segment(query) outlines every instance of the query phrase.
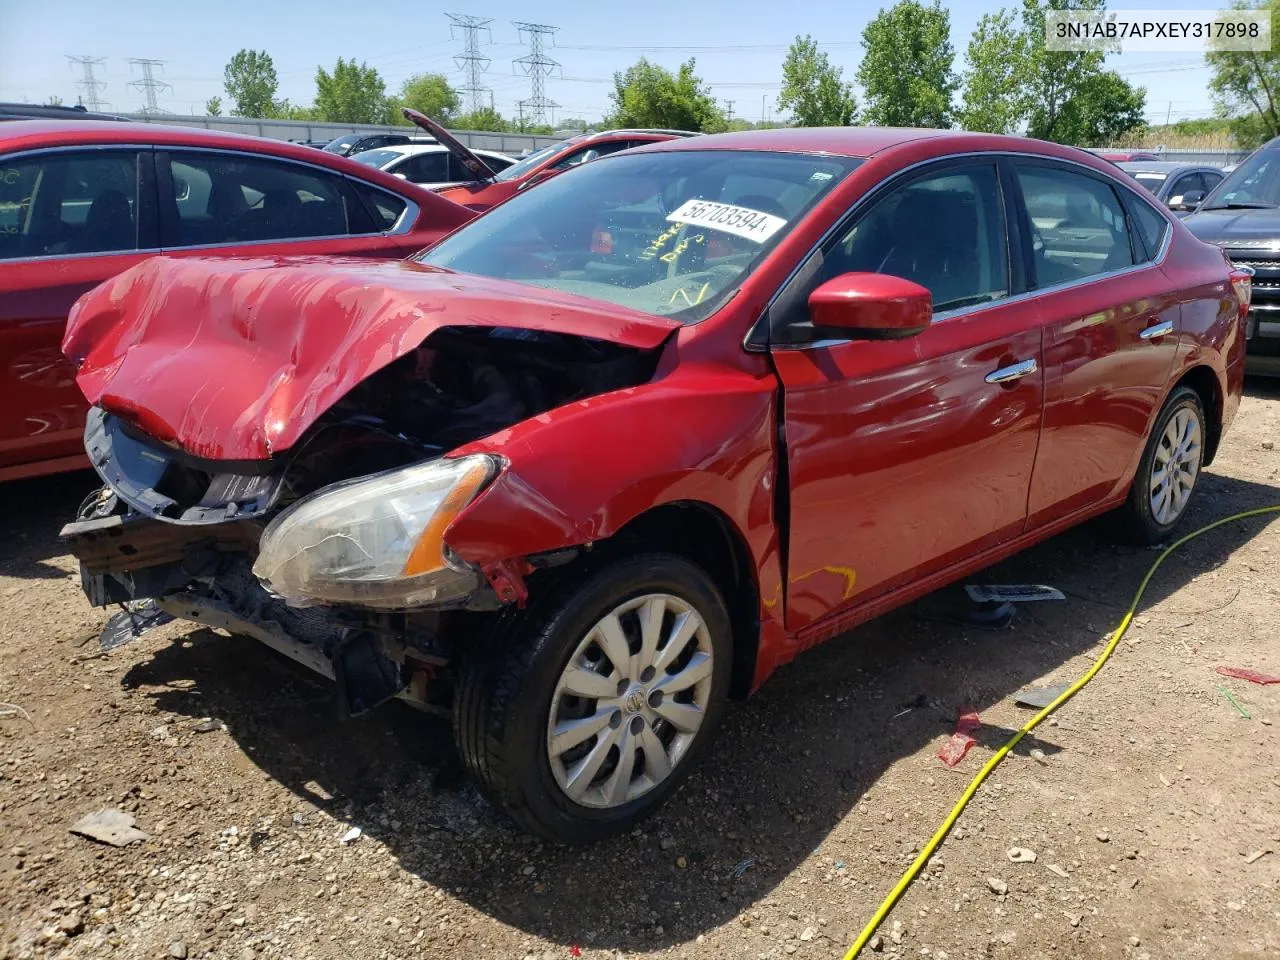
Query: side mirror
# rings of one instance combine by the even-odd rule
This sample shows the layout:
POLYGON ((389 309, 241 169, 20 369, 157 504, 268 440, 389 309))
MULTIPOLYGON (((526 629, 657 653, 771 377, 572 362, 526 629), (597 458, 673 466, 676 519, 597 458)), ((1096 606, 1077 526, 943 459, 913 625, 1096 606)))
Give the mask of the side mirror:
POLYGON ((547 168, 526 179, 518 186, 517 191, 522 191, 556 175, 561 171, 550 168, 547 168))
POLYGON ((906 338, 919 334, 929 326, 932 312, 931 293, 925 288, 909 280, 891 275, 874 273, 846 273, 828 280, 811 293, 808 300, 811 321, 816 329, 834 331, 843 338, 877 340, 906 338))
POLYGON ((1205 197, 1205 191, 1199 190, 1191 190, 1182 195, 1170 198, 1168 205, 1170 209, 1177 210, 1193 210, 1198 207, 1205 197))

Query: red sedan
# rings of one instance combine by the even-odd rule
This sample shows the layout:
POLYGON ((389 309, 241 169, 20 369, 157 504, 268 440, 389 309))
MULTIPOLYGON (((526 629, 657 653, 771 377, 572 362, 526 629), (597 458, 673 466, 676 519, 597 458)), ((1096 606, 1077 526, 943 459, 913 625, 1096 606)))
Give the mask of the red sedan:
POLYGON ((171 615, 243 631, 337 680, 339 710, 354 715, 396 696, 452 715, 462 756, 484 787, 526 828, 566 841, 624 830, 657 806, 702 757, 728 697, 746 695, 800 651, 1091 517, 1109 511, 1141 542, 1163 541, 1179 523, 1240 402, 1250 281, 1109 163, 1081 151, 1025 139, 949 132, 849 128, 764 131, 671 141, 597 162, 506 202, 409 262, 149 261, 79 301, 64 346, 94 407, 85 441, 105 485, 65 530, 94 604, 146 600, 126 616, 171 615))
POLYGON ((153 255, 340 254, 382 258, 403 257, 436 240, 475 214, 394 177, 314 149, 265 139, 146 124, 53 120, 20 120, 0 124, 0 396, 0 481, 84 467, 83 436, 85 405, 59 349, 68 310, 81 293, 153 255))

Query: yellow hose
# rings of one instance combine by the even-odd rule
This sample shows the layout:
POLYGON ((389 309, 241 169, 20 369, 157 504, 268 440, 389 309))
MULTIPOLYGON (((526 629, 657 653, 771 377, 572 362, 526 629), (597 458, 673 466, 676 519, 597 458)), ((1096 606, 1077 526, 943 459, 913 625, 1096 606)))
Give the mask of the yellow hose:
POLYGON ((843 960, 853 960, 861 951, 943 841, 982 783, 1021 739, 1090 682, 1110 657, 1132 622, 1140 602, 1155 572, 1169 555, 1186 543, 1207 532, 1234 521, 1269 514, 1280 514, 1280 505, 1237 513, 1204 526, 1180 538, 1162 551, 1144 576, 1120 624, 1100 656, 1089 669, 1053 701, 1037 713, 991 756, 968 785, 939 827, 905 873, 869 920, 845 954, 843 960))

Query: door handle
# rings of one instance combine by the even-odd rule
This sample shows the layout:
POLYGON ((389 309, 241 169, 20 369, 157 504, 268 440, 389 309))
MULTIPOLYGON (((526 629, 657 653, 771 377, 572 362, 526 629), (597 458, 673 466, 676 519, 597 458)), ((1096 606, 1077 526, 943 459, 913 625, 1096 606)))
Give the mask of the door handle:
POLYGON ((1141 331, 1139 337, 1145 340, 1151 340, 1160 338, 1173 332, 1174 326, 1173 321, 1164 321, 1148 327, 1141 331))
POLYGON ((1037 371, 1038 367, 1035 359, 1028 359, 996 370, 986 376, 985 381, 989 384, 1000 384, 1012 382, 1020 379, 1037 371))

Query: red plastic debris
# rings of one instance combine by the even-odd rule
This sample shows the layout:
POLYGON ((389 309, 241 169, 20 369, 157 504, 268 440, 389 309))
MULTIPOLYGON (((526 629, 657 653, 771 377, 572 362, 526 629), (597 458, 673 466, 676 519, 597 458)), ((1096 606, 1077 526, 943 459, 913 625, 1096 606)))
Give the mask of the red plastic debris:
POLYGON ((978 713, 971 709, 960 709, 957 714, 956 731, 937 753, 938 758, 950 768, 954 768, 963 758, 971 747, 978 742, 969 734, 978 728, 981 723, 978 713))
POLYGON ((577 945, 572 945, 570 948, 570 956, 576 958, 581 957, 582 952, 580 947, 577 945))
POLYGON ((1267 685, 1280 683, 1280 676, 1265 675, 1253 670, 1226 666, 1220 666, 1215 669, 1218 674, 1229 677, 1246 680, 1258 684, 1267 685))

